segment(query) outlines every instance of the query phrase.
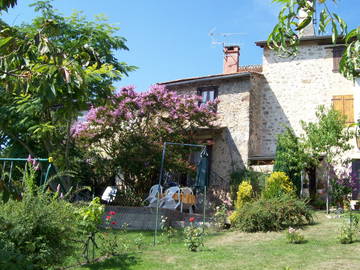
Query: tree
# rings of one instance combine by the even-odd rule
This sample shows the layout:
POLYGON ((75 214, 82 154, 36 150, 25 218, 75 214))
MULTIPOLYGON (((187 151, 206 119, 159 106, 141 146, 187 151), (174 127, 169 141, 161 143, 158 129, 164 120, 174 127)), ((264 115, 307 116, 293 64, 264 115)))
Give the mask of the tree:
POLYGON ((301 186, 301 172, 308 167, 312 166, 312 160, 308 153, 304 152, 304 145, 302 141, 296 135, 292 129, 288 127, 286 127, 285 131, 281 134, 278 135, 277 140, 275 160, 273 171, 275 172, 279 171, 284 172, 288 175, 296 189, 298 195, 300 194, 301 186))
POLYGON ((325 157, 329 172, 331 166, 346 163, 346 160, 341 160, 342 154, 352 148, 349 141, 353 136, 353 132, 348 131, 345 118, 337 111, 333 109, 327 109, 323 106, 319 106, 316 112, 317 122, 301 122, 302 128, 304 132, 301 137, 296 136, 293 130, 287 128, 284 133, 278 136, 276 156, 274 171, 280 170, 288 173, 290 177, 298 177, 301 171, 305 171, 310 169, 319 165, 322 157, 325 157))
POLYGON ((331 11, 327 5, 330 1, 336 3, 336 0, 273 0, 273 2, 281 3, 283 6, 278 17, 278 21, 268 38, 268 46, 273 49, 286 56, 292 56, 297 54, 300 39, 299 32, 312 23, 312 19, 317 15, 316 9, 320 10, 318 19, 319 23, 318 30, 319 34, 325 34, 329 28, 332 34, 332 42, 335 44, 340 41, 344 42, 346 47, 340 63, 340 71, 346 78, 350 79, 359 76, 360 60, 360 26, 349 31, 346 22, 339 16, 331 11), (301 18, 298 16, 301 12, 305 17, 301 18))
POLYGON ((11 8, 15 6, 17 4, 17 0, 0 0, 0 10, 5 10, 5 12, 8 8, 12 7, 11 8))
POLYGON ((116 35, 117 28, 107 24, 104 17, 96 17, 96 21, 88 21, 79 11, 68 17, 64 17, 58 14, 49 1, 39 1, 31 5, 40 15, 33 20, 31 24, 13 27, 0 20, 0 101, 3 105, 0 110, 1 119, 0 126, 1 134, 6 136, 7 146, 10 147, 19 145, 34 156, 56 156, 57 165, 68 168, 71 148, 70 126, 73 121, 79 116, 80 112, 86 110, 92 105, 105 104, 114 93, 113 82, 119 80, 135 68, 119 61, 113 54, 118 50, 128 50, 125 44, 126 40, 122 37, 116 35))
MULTIPOLYGON (((96 181, 98 186, 113 185, 115 178, 120 178, 124 187, 142 197, 157 180, 164 142, 190 143, 195 142, 195 136, 198 129, 204 127, 212 127, 215 119, 214 107, 217 102, 210 102, 199 107, 199 96, 180 96, 173 92, 166 90, 164 86, 155 85, 146 92, 140 93, 135 92, 133 87, 123 88, 120 93, 113 97, 106 106, 93 107, 87 114, 85 122, 79 122, 72 127, 73 134, 80 148, 87 152, 88 159, 94 166, 96 181)), ((185 173, 194 169, 189 162, 189 151, 180 147, 169 147, 166 160, 166 171, 185 173)))

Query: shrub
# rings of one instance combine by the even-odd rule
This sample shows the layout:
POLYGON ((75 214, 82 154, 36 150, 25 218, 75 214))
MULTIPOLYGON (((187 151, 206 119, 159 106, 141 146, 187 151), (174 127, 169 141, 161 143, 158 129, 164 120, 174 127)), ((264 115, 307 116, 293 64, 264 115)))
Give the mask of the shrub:
POLYGON ((238 210, 238 217, 233 224, 239 229, 246 232, 269 231, 277 231, 293 226, 309 224, 313 222, 312 213, 305 201, 297 199, 295 197, 288 195, 282 195, 284 196, 267 199, 263 197, 256 201, 246 203, 242 208, 238 210))
POLYGON ((230 198, 234 201, 236 200, 238 188, 240 184, 244 181, 250 181, 251 184, 253 188, 253 192, 256 194, 260 194, 264 187, 265 183, 265 178, 269 175, 264 173, 260 172, 253 171, 248 169, 244 169, 233 172, 230 176, 230 198))
POLYGON ((350 224, 344 224, 340 229, 339 234, 337 238, 341 244, 350 244, 354 242, 357 232, 357 228, 349 225, 350 224))
POLYGON ((204 232, 203 228, 197 227, 193 224, 195 219, 193 218, 195 217, 190 217, 192 218, 189 218, 190 225, 184 228, 184 239, 185 245, 188 249, 189 250, 194 252, 198 251, 199 247, 203 247, 204 245, 204 232))
POLYGON ((73 207, 68 203, 62 200, 51 200, 45 195, 41 195, 35 197, 29 196, 25 196, 22 201, 15 201, 11 200, 1 206, 0 215, 0 225, 1 229, 0 240, 0 253, 4 256, 0 256, 0 269, 47 269, 54 265, 61 264, 65 258, 73 253, 75 247, 72 239, 76 239, 76 218, 73 207), (4 248, 8 254, 6 257, 3 252, 4 248), (4 267, 9 265, 13 267, 4 267))
POLYGON ((235 204, 235 211, 231 214, 229 218, 231 223, 233 224, 239 217, 238 218, 239 214, 238 211, 242 208, 245 203, 250 201, 252 199, 253 191, 252 186, 249 181, 243 181, 239 186, 238 188, 237 197, 235 204))
POLYGON ((245 202, 249 202, 251 200, 253 192, 252 186, 249 181, 243 181, 239 186, 237 194, 237 199, 235 204, 235 208, 237 209, 241 209, 245 202))
POLYGON ((291 227, 289 227, 289 228, 286 232, 286 238, 288 243, 295 244, 300 244, 305 242, 305 240, 304 236, 300 233, 300 229, 297 230, 291 227))
POLYGON ((262 194, 263 197, 268 199, 281 196, 284 194, 288 194, 290 195, 295 194, 295 190, 293 185, 288 176, 283 172, 274 172, 266 179, 265 184, 265 188, 262 194))
POLYGON ((280 171, 284 172, 288 175, 294 186, 298 195, 300 195, 301 185, 301 171, 303 170, 304 164, 306 160, 306 154, 304 153, 302 144, 300 139, 297 137, 292 129, 288 127, 286 127, 283 133, 278 135, 276 148, 275 161, 273 171, 280 171))
POLYGON ((213 216, 213 224, 214 224, 216 229, 219 230, 221 230, 225 228, 228 215, 227 212, 227 206, 224 204, 220 205, 222 206, 218 206, 217 205, 216 210, 213 216))

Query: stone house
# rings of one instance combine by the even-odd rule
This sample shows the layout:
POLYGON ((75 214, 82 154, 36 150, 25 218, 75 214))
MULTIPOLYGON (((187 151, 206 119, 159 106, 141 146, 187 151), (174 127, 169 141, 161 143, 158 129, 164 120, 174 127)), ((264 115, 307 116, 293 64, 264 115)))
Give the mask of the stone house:
MULTIPOLYGON (((315 111, 319 105, 332 106, 346 116, 349 123, 356 121, 360 115, 360 82, 347 80, 339 72, 339 62, 343 47, 340 42, 336 47, 332 44, 330 36, 324 36, 304 35, 300 41, 299 52, 296 57, 288 58, 279 57, 276 53, 268 48, 266 41, 259 41, 254 44, 263 50, 262 65, 256 66, 239 66, 240 50, 238 46, 224 46, 224 65, 222 74, 182 79, 162 83, 169 89, 182 94, 196 94, 202 97, 203 102, 217 98, 220 100, 217 110, 219 117, 217 130, 199 130, 199 142, 214 141, 211 150, 210 181, 215 182, 220 180, 228 184, 231 173, 245 167, 251 167, 257 170, 271 171, 275 155, 277 135, 283 132, 285 126, 291 127, 299 135, 301 131, 300 120, 309 121, 316 121, 315 111)), ((354 161, 353 169, 360 170, 360 153, 354 140, 354 147, 349 155, 354 161)))

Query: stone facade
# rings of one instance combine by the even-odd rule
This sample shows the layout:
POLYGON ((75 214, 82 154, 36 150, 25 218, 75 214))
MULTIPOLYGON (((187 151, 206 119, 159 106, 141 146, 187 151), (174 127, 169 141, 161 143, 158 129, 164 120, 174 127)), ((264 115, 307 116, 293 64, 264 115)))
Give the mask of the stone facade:
MULTIPOLYGON (((276 136, 283 131, 284 126, 289 126, 299 135, 302 131, 300 123, 301 120, 308 122, 316 120, 315 112, 318 105, 324 105, 330 107, 332 103, 332 97, 336 95, 354 95, 355 91, 354 82, 346 79, 340 74, 333 72, 333 59, 332 48, 327 45, 320 45, 314 42, 304 42, 300 45, 298 56, 290 59, 277 56, 275 52, 265 47, 263 57, 263 65, 264 85, 261 87, 262 91, 262 105, 257 109, 261 109, 261 125, 258 126, 258 133, 262 134, 259 144, 259 155, 268 156, 274 156, 276 145, 276 136)), ((354 104, 359 103, 355 101, 354 104)))
MULTIPOLYGON (((331 106, 333 96, 340 95, 354 95, 355 119, 358 119, 360 111, 360 81, 354 82, 346 79, 339 73, 333 71, 333 48, 328 40, 314 37, 302 40, 297 57, 287 58, 279 57, 275 52, 267 48, 266 42, 258 42, 257 45, 263 47, 263 64, 252 69, 239 67, 235 77, 234 73, 225 74, 186 79, 164 83, 171 90, 177 91, 181 94, 196 94, 199 87, 214 86, 218 87, 218 97, 220 101, 218 108, 219 119, 217 125, 222 128, 218 133, 214 134, 203 135, 203 139, 212 138, 215 142, 212 150, 211 171, 223 180, 229 183, 231 173, 243 167, 251 165, 249 161, 268 161, 274 159, 277 135, 283 132, 286 126, 291 127, 298 136, 302 131, 300 121, 316 121, 315 111, 319 105, 331 106)), ((264 162, 262 167, 258 162, 254 168, 258 171, 271 171, 270 162, 264 162)), ((347 157, 360 159, 360 153, 353 140, 354 147, 347 157)))
POLYGON ((216 124, 218 128, 218 132, 205 134, 199 137, 200 142, 209 139, 213 139, 211 167, 212 172, 210 181, 215 181, 216 176, 217 177, 229 183, 230 173, 247 165, 249 150, 249 144, 251 104, 251 96, 256 86, 256 79, 253 74, 247 73, 243 76, 230 79, 221 79, 208 80, 205 82, 190 82, 175 86, 168 85, 169 90, 177 91, 180 94, 196 94, 199 87, 213 86, 218 87, 218 98, 220 102, 217 107, 218 119, 216 124))

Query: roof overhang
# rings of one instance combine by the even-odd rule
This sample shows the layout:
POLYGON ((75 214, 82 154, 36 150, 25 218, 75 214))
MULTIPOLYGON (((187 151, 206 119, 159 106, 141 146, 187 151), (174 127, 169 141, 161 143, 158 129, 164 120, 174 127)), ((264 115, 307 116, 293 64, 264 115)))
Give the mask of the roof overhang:
POLYGON ((223 74, 211 75, 207 76, 190 78, 164 82, 158 83, 161 85, 171 86, 175 86, 194 83, 211 81, 216 80, 220 80, 238 78, 246 78, 250 77, 252 73, 250 72, 240 72, 242 73, 223 74))
MULTIPOLYGON (((310 42, 314 42, 320 45, 328 45, 333 44, 331 35, 325 35, 323 36, 311 36, 301 37, 299 40, 300 44, 310 42)), ((259 41, 255 42, 256 45, 262 48, 267 47, 267 40, 262 40, 264 41, 259 41)), ((341 44, 344 43, 344 39, 341 35, 337 40, 337 43, 341 44)))

